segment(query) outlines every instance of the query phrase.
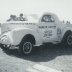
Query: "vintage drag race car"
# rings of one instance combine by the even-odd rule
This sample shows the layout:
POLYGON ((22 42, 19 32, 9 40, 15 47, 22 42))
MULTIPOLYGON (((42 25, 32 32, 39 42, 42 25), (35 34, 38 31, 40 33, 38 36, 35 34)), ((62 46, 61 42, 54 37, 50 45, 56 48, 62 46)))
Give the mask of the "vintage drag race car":
POLYGON ((31 19, 30 21, 30 17, 25 20, 14 20, 16 21, 12 20, 13 21, 8 20, 6 23, 2 23, 1 25, 1 29, 0 42, 1 46, 5 48, 15 49, 17 48, 21 53, 25 54, 29 54, 32 50, 34 46, 39 46, 45 43, 54 43, 52 44, 62 43, 67 46, 71 46, 72 44, 72 25, 69 23, 65 24, 64 22, 60 21, 56 15, 52 13, 46 13, 42 15, 41 14, 41 18, 40 16, 36 21, 35 19, 33 20, 31 19))

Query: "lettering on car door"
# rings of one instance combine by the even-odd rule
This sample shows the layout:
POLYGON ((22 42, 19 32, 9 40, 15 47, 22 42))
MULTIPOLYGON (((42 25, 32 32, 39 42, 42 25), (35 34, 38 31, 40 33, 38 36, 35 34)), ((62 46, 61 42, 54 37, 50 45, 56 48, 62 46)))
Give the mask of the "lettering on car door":
POLYGON ((55 40, 57 35, 57 28, 55 23, 55 19, 50 15, 43 15, 42 19, 41 20, 41 24, 40 22, 39 28, 42 34, 44 42, 45 41, 55 40))

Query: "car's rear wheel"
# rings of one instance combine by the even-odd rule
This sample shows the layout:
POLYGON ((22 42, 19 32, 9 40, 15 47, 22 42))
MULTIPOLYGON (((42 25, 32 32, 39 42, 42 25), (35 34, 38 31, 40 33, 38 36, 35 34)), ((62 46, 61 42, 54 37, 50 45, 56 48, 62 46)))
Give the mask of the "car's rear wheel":
POLYGON ((68 33, 64 36, 64 38, 62 42, 62 46, 67 47, 71 47, 72 45, 72 33, 70 32, 68 33))
POLYGON ((72 34, 70 34, 67 38, 67 44, 70 46, 72 46, 72 34))

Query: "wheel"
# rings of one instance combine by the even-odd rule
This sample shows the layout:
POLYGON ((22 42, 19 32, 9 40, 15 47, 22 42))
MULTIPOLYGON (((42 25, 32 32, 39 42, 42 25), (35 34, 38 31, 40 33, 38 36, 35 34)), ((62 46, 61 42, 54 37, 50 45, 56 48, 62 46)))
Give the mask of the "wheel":
POLYGON ((33 46, 32 42, 31 42, 27 40, 23 41, 22 41, 19 48, 19 52, 26 55, 30 54, 32 50, 33 46))
POLYGON ((72 34, 70 34, 67 38, 67 44, 70 46, 72 46, 72 34))
POLYGON ((62 46, 69 47, 71 47, 72 45, 72 33, 71 32, 67 34, 66 33, 62 42, 62 46))

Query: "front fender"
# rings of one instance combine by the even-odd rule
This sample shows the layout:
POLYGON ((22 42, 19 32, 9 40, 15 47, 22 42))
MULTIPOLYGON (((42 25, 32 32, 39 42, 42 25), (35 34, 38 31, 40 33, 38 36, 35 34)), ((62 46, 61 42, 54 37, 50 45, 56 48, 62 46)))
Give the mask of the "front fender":
POLYGON ((12 32, 12 45, 16 45, 20 44, 20 43, 25 35, 30 34, 34 36, 36 42, 36 46, 37 45, 42 43, 41 39, 42 40, 37 30, 27 29, 29 28, 22 28, 24 29, 20 28, 22 29, 18 28, 20 29, 14 29, 12 32))

